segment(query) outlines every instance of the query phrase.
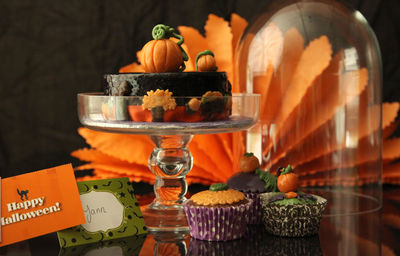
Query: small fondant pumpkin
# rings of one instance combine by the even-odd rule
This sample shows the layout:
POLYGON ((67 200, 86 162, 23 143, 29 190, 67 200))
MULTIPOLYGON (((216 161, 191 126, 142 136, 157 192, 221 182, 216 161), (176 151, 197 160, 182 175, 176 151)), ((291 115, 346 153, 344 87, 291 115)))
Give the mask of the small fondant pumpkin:
POLYGON ((154 40, 150 41, 143 46, 141 53, 141 62, 145 71, 151 73, 170 72, 183 71, 185 67, 184 61, 188 61, 188 57, 184 51, 181 47, 181 44, 184 42, 183 37, 178 34, 176 34, 174 29, 170 27, 165 25, 159 24, 154 27, 152 33, 154 40), (169 37, 174 37, 180 40, 176 43, 169 37))
POLYGON ((277 180, 277 186, 279 190, 280 191, 284 193, 297 191, 296 190, 298 189, 299 183, 298 175, 293 172, 291 167, 289 164, 288 167, 283 170, 279 176, 277 180))
POLYGON ((216 63, 213 52, 209 50, 205 50, 205 51, 199 53, 196 58, 196 71, 207 72, 212 71, 216 71, 217 69, 216 63))
POLYGON ((246 153, 240 158, 239 163, 239 167, 242 172, 250 172, 254 171, 260 167, 259 159, 252 153, 246 153))
POLYGON ((291 198, 295 198, 299 195, 295 192, 292 191, 290 192, 285 193, 285 197, 289 199, 291 198))

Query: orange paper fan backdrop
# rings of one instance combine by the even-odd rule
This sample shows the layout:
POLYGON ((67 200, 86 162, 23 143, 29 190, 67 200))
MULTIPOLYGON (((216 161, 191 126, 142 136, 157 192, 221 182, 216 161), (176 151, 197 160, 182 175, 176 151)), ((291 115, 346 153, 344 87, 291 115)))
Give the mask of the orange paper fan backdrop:
MULTIPOLYGON (((264 162, 262 167, 274 169, 289 164, 295 166, 304 186, 340 185, 361 185, 376 181, 379 177, 369 171, 368 165, 374 161, 375 154, 367 147, 368 134, 379 132, 379 123, 371 123, 367 116, 378 112, 380 107, 369 104, 366 89, 369 82, 368 71, 364 68, 344 71, 342 60, 344 49, 336 49, 334 53, 332 45, 327 36, 321 36, 307 42, 295 27, 283 32, 273 22, 259 35, 248 34, 241 42, 242 54, 252 57, 253 62, 247 63, 247 59, 238 61, 234 67, 239 42, 248 22, 234 13, 229 22, 210 13, 204 27, 205 35, 201 34, 197 29, 179 25, 178 30, 185 40, 183 47, 189 56, 185 71, 194 71, 196 54, 206 48, 214 52, 218 70, 227 72, 228 79, 232 82, 232 92, 246 92, 246 76, 237 72, 245 72, 247 65, 252 65, 258 72, 252 79, 254 92, 261 94, 261 123, 268 132, 268 136, 263 137, 262 149, 264 162), (340 117, 340 111, 352 111, 355 105, 359 116, 358 138, 353 138, 359 146, 350 150, 336 141, 334 136, 326 136, 327 133, 335 134, 333 122, 340 117), (341 160, 340 164, 332 156, 343 150, 357 157, 341 160), (334 173, 339 170, 344 174, 338 179, 329 179, 329 177, 339 177, 334 173), (357 175, 352 175, 356 166, 357 175), (347 97, 341 97, 340 92, 344 93, 347 97), (340 76, 332 75, 340 72, 340 76)), ((80 128, 79 133, 91 148, 80 149, 72 152, 73 156, 88 163, 75 168, 76 170, 93 169, 93 174, 79 179, 98 179, 128 176, 132 181, 154 183, 155 177, 148 168, 147 162, 153 147, 151 141, 144 135, 111 134, 93 131, 86 128, 80 128)), ((195 135, 189 146, 194 159, 194 166, 187 176, 187 182, 208 185, 218 182, 224 182, 238 170, 238 160, 245 151, 246 137, 244 132, 210 135, 195 135)), ((399 108, 399 102, 382 104, 383 172, 384 183, 400 184, 400 166, 396 161, 400 156, 400 139, 391 137, 399 122, 395 122, 399 108)), ((119 69, 121 73, 128 72, 144 72, 141 64, 135 62, 119 69)), ((162 193, 173 193, 173 191, 162 191, 162 193)))

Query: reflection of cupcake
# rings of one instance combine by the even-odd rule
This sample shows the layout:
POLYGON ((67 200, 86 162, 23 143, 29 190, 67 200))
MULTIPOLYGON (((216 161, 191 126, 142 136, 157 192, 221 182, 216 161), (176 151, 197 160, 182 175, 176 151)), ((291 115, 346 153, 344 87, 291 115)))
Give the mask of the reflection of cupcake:
POLYGON ((276 178, 274 175, 268 172, 258 169, 260 166, 258 158, 251 153, 246 153, 241 157, 240 162, 240 168, 241 172, 238 172, 228 179, 227 184, 229 187, 238 190, 242 192, 249 198, 253 200, 253 204, 250 209, 249 218, 249 224, 262 224, 262 213, 260 201, 259 197, 260 193, 271 192, 277 191, 276 184, 277 183, 276 178))
POLYGON ((314 256, 321 256, 323 255, 318 235, 309 236, 305 237, 279 237, 270 235, 265 237, 263 250, 261 255, 291 255, 314 256))
POLYGON ((192 196, 191 199, 186 201, 183 205, 188 221, 191 236, 197 239, 212 241, 224 241, 236 239, 241 237, 245 234, 247 223, 247 219, 249 208, 251 204, 251 200, 246 198, 242 192, 228 188, 227 184, 219 183, 211 186, 209 190, 200 192, 192 196))
POLYGON ((268 232, 275 235, 293 237, 300 237, 312 235, 318 233, 319 226, 321 217, 327 203, 327 200, 319 196, 307 194, 297 191, 298 185, 298 177, 292 170, 290 165, 280 173, 278 169, 278 175, 277 185, 280 192, 265 193, 260 196, 261 203, 263 210, 263 222, 268 232))
POLYGON ((215 241, 204 241, 196 239, 191 239, 188 251, 187 256, 198 256, 221 255, 228 255, 232 256, 237 255, 253 255, 251 254, 246 254, 246 241, 243 239, 238 239, 230 241, 221 242, 215 241))

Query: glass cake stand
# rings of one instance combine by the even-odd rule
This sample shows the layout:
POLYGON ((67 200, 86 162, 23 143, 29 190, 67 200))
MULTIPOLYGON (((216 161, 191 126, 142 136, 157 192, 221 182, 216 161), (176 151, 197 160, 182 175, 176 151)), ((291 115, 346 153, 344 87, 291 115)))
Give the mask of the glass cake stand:
MULTIPOLYGON (((187 146, 195 134, 209 134, 233 132, 240 131, 251 127, 258 121, 259 113, 259 102, 260 96, 256 94, 237 94, 227 97, 223 97, 224 102, 233 106, 229 118, 225 120, 215 121, 189 122, 152 122, 132 121, 128 106, 135 105, 140 107, 143 97, 136 96, 105 96, 99 93, 80 93, 78 97, 78 113, 80 121, 83 125, 91 129, 106 132, 134 134, 143 134, 149 136, 155 145, 154 149, 149 158, 148 163, 149 168, 156 176, 154 187, 155 199, 143 212, 144 219, 149 232, 155 234, 165 232, 189 232, 187 221, 181 204, 186 200, 185 196, 187 189, 186 176, 193 166, 193 158, 187 146)), ((178 102, 187 102, 193 97, 172 97, 178 102)))

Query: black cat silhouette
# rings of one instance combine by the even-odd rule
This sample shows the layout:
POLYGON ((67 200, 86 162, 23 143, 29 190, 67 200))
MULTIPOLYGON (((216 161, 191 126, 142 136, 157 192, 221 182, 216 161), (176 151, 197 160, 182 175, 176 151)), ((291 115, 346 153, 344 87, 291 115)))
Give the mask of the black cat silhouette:
POLYGON ((24 190, 20 191, 17 187, 17 192, 20 196, 21 200, 24 201, 24 198, 23 198, 25 195, 25 199, 28 200, 28 196, 29 190, 24 190))

